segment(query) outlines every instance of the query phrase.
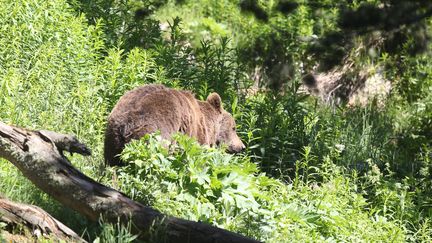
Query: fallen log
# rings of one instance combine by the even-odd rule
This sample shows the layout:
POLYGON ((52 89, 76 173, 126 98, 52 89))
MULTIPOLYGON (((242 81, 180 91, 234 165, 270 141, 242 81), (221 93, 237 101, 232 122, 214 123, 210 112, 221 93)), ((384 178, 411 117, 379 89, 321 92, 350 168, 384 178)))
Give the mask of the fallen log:
POLYGON ((158 211, 143 205, 132 200, 120 192, 105 186, 84 175, 72 165, 64 155, 62 151, 67 151, 86 155, 90 155, 90 150, 73 136, 65 135, 50 131, 33 131, 0 123, 0 156, 8 160, 16 166, 31 182, 64 205, 73 209, 92 220, 96 221, 101 216, 109 222, 115 223, 119 221, 125 225, 132 222, 132 230, 142 239, 147 239, 149 230, 154 224, 164 228, 164 242, 259 242, 232 232, 199 222, 195 222, 165 215, 158 211))
POLYGON ((23 227, 29 230, 32 235, 37 238, 44 237, 55 237, 64 240, 72 240, 75 242, 86 242, 73 231, 50 215, 42 209, 36 206, 13 202, 0 196, 0 221, 5 223, 9 226, 16 227, 23 227))

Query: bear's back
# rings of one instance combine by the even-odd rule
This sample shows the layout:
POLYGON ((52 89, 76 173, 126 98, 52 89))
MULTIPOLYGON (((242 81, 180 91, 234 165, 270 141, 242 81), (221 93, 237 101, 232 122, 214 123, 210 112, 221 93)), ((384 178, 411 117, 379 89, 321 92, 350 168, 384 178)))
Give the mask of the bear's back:
POLYGON ((164 86, 159 84, 152 84, 148 85, 140 86, 136 88, 125 93, 119 100, 113 109, 110 115, 109 116, 122 114, 130 111, 131 110, 135 109, 141 105, 148 95, 156 93, 159 91, 163 90, 167 90, 169 89, 164 86))
MULTIPOLYGON (((147 133, 151 133, 157 130, 161 131, 162 135, 167 138, 169 134, 182 130, 180 126, 185 126, 189 128, 194 128, 193 124, 197 121, 201 120, 200 106, 192 93, 188 91, 179 90, 167 88, 161 85, 145 85, 137 88, 128 92, 122 96, 108 118, 108 127, 119 137, 126 143, 132 139, 136 139, 147 133)), ((191 134, 185 130, 186 134, 191 134)))

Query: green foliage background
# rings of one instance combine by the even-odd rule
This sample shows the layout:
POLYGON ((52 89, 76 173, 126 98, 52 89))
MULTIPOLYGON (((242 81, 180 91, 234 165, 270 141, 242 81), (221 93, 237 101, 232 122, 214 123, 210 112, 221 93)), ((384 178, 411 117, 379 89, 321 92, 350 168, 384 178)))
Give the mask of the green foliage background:
MULTIPOLYGON (((70 156, 71 162, 86 174, 168 214, 209 223, 259 239, 272 242, 301 241, 431 241, 432 229, 431 189, 432 155, 432 66, 428 52, 411 57, 408 52, 413 40, 408 38, 397 53, 388 53, 380 48, 373 57, 363 53, 357 56, 356 65, 361 66, 368 63, 385 66, 385 77, 393 82, 392 94, 382 107, 372 103, 364 108, 329 107, 308 96, 299 94, 301 67, 313 65, 314 57, 307 54, 311 43, 299 40, 312 35, 321 36, 337 29, 338 1, 331 8, 315 9, 313 5, 302 5, 288 16, 274 11, 277 1, 257 1, 270 16, 266 23, 240 11, 237 1, 113 1, 77 1, 1 0, 0 15, 0 118, 3 122, 34 129, 45 129, 74 134, 93 149, 93 157, 70 156), (103 168, 103 136, 106 117, 121 95, 132 88, 147 83, 161 83, 168 86, 192 90, 201 100, 214 90, 223 96, 225 106, 236 118, 239 133, 248 149, 241 155, 228 155, 220 149, 204 148, 191 139, 178 135, 175 144, 167 149, 153 135, 132 143, 122 155, 129 165, 123 168, 103 168), (282 92, 262 91, 251 93, 244 92, 253 84, 250 75, 257 65, 274 66, 276 61, 292 63, 291 79, 282 92), (113 173, 119 178, 113 181, 113 173), (160 22, 165 30, 160 31, 160 22)), ((38 205, 91 241, 132 241, 136 238, 124 226, 88 222, 78 214, 64 208, 32 185, 8 161, 0 160, 0 192, 10 199, 38 205)), ((152 240, 158 243, 163 238, 163 229, 155 229, 152 240)), ((351 7, 356 8, 360 2, 354 1, 351 7)), ((432 27, 431 19, 425 23, 432 27)))

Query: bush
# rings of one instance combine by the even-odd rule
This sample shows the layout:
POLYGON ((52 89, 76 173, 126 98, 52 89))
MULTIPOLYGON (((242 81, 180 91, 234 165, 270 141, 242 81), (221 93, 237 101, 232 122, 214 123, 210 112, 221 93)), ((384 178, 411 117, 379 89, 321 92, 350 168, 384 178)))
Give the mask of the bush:
MULTIPOLYGON (((194 140, 184 135, 178 134, 173 137, 174 143, 162 140, 159 136, 147 135, 140 140, 128 144, 121 156, 127 162, 127 166, 117 169, 118 187, 133 198, 158 209, 165 213, 192 220, 198 220, 241 233, 264 241, 277 242, 290 240, 315 241, 325 240, 348 241, 383 241, 390 238, 400 242, 404 239, 404 232, 397 221, 393 221, 366 210, 366 200, 356 192, 354 182, 344 176, 343 169, 333 164, 328 157, 316 171, 327 175, 322 183, 311 181, 305 183, 300 180, 292 185, 287 185, 260 172, 247 156, 235 156, 227 154, 219 149, 202 147, 194 140)), ((303 159, 307 160, 307 154, 303 159)))

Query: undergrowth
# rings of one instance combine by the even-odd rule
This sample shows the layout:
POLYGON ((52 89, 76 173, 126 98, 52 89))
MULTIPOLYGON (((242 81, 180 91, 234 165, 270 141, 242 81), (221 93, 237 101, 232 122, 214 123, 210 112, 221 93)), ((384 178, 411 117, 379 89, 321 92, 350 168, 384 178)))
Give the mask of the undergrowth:
MULTIPOLYGON (((139 141, 135 141, 128 145, 122 155, 128 166, 115 169, 118 177, 117 186, 134 199, 156 208, 167 214, 195 221, 201 221, 231 230, 266 242, 309 241, 385 241, 389 239, 398 242, 403 241, 405 234, 400 221, 390 219, 381 215, 375 207, 371 207, 361 193, 357 192, 356 183, 358 179, 355 175, 347 177, 347 171, 336 165, 327 157, 319 165, 308 169, 322 176, 320 182, 312 179, 305 181, 299 172, 294 179, 294 183, 287 185, 280 180, 274 179, 259 171, 256 165, 250 161, 249 156, 235 156, 227 154, 219 149, 201 147, 195 140, 184 135, 178 134, 174 136, 174 143, 161 142, 160 137, 147 135, 139 141)), ((303 156, 305 160, 311 159, 308 154, 311 148, 305 147, 303 156)))

